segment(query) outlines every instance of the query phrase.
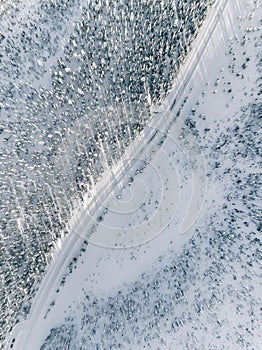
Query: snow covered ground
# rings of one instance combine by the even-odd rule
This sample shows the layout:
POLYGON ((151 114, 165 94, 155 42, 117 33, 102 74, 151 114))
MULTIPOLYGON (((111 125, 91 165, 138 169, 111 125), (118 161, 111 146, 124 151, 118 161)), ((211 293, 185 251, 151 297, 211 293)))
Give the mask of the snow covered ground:
POLYGON ((94 218, 86 213, 87 221, 81 221, 78 227, 73 225, 78 238, 71 247, 69 238, 53 266, 55 273, 50 270, 33 303, 31 317, 17 325, 10 339, 9 347, 16 349, 178 349, 259 349, 262 341, 260 328, 261 286, 258 269, 261 257, 259 184, 260 138, 259 121, 261 117, 261 64, 261 24, 259 14, 260 1, 237 1, 229 0, 199 59, 194 59, 195 66, 188 81, 186 75, 192 65, 183 70, 177 81, 188 82, 171 112, 160 111, 174 117, 168 135, 152 124, 148 129, 148 134, 156 136, 150 141, 151 146, 142 150, 139 158, 127 153, 126 160, 132 165, 112 194, 111 198, 104 199, 94 218), (67 248, 72 247, 67 255, 61 255, 67 248))

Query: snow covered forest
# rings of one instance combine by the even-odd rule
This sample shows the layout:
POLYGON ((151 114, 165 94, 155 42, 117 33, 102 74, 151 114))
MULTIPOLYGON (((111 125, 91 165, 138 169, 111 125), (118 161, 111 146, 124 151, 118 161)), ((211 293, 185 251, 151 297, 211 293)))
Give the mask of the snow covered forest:
POLYGON ((123 150, 136 136, 150 117, 150 106, 159 104, 169 91, 174 77, 184 59, 212 1, 156 1, 58 1, 47 0, 34 2, 22 1, 7 1, 1 4, 1 31, 0 35, 1 57, 1 92, 0 96, 1 110, 1 241, 1 338, 11 329, 18 314, 26 316, 30 308, 30 299, 50 257, 52 250, 67 232, 68 221, 98 180, 106 165, 111 166, 120 159, 123 150))
MULTIPOLYGON (((47 0, 41 1, 7 0, 0 4, 0 162, 1 166, 0 245, 0 347, 19 349, 145 349, 257 349, 261 340, 259 333, 259 293, 258 266, 261 259, 259 190, 260 186, 259 167, 261 157, 259 123, 261 119, 261 30, 259 15, 260 0, 243 1, 151 0, 47 0), (173 238, 178 226, 170 219, 164 236, 141 247, 116 253, 92 246, 83 238, 76 251, 72 250, 64 259, 64 263, 48 295, 42 292, 39 301, 46 299, 45 305, 32 306, 41 282, 54 258, 71 232, 71 224, 82 209, 96 201, 96 189, 107 169, 115 169, 121 162, 126 150, 140 137, 153 118, 168 118, 159 112, 165 101, 174 115, 172 124, 179 116, 207 162, 205 173, 208 185, 205 195, 204 213, 196 226, 180 242, 173 238), (206 42, 201 53, 193 46, 211 11, 220 2, 222 7, 215 16, 217 31, 200 34, 206 42), (188 84, 182 84, 180 100, 173 101, 175 81, 186 77, 186 61, 191 53, 193 69, 188 84), (109 288, 112 272, 115 276, 115 288, 109 288), (24 333, 26 339, 20 342, 19 334, 24 333)), ((163 158, 156 149, 163 148, 169 160, 181 168, 178 172, 179 180, 188 178, 187 164, 176 149, 177 144, 186 148, 188 137, 165 147, 164 139, 156 139, 154 151, 158 160, 163 158)), ((137 217, 129 217, 129 226, 135 226, 142 217, 149 221, 148 230, 153 232, 155 228, 148 218, 153 210, 158 210, 163 221, 167 218, 153 193, 139 208, 137 217)), ((138 178, 158 190, 158 183, 144 165, 129 180, 129 188, 138 178)), ((113 214, 102 213, 97 219, 103 233, 114 218, 113 214)), ((171 182, 167 175, 159 175, 166 176, 163 187, 173 195, 171 182)), ((186 206, 188 199, 182 192, 181 207, 186 206)), ((162 174, 169 173, 166 164, 162 174)))

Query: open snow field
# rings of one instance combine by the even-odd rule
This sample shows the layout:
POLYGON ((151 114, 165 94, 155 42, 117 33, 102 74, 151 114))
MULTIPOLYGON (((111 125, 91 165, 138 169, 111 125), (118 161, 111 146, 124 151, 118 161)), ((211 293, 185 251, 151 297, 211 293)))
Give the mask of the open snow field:
MULTIPOLYGON (((72 225, 77 238, 70 251, 70 242, 59 252, 53 266, 55 273, 49 271, 34 300, 29 318, 17 325, 10 339, 9 348, 20 349, 195 349, 259 349, 262 343, 260 326, 261 284, 259 277, 261 216, 259 194, 261 150, 259 142, 261 138, 259 123, 261 119, 261 58, 261 5, 259 1, 237 1, 229 0, 199 59, 192 61, 196 64, 179 99, 171 111, 159 111, 165 118, 165 112, 171 122, 168 130, 154 127, 154 119, 145 131, 153 137, 140 154, 126 153, 122 163, 128 165, 122 179, 117 184, 109 197, 105 196, 94 212, 86 212, 79 224, 72 225), (66 255, 61 255, 64 248, 68 250, 66 255)), ((177 80, 186 78, 187 70, 182 70, 177 80)), ((197 47, 197 41, 192 49, 191 57, 197 47)), ((119 177, 117 171, 110 176, 119 177)))

